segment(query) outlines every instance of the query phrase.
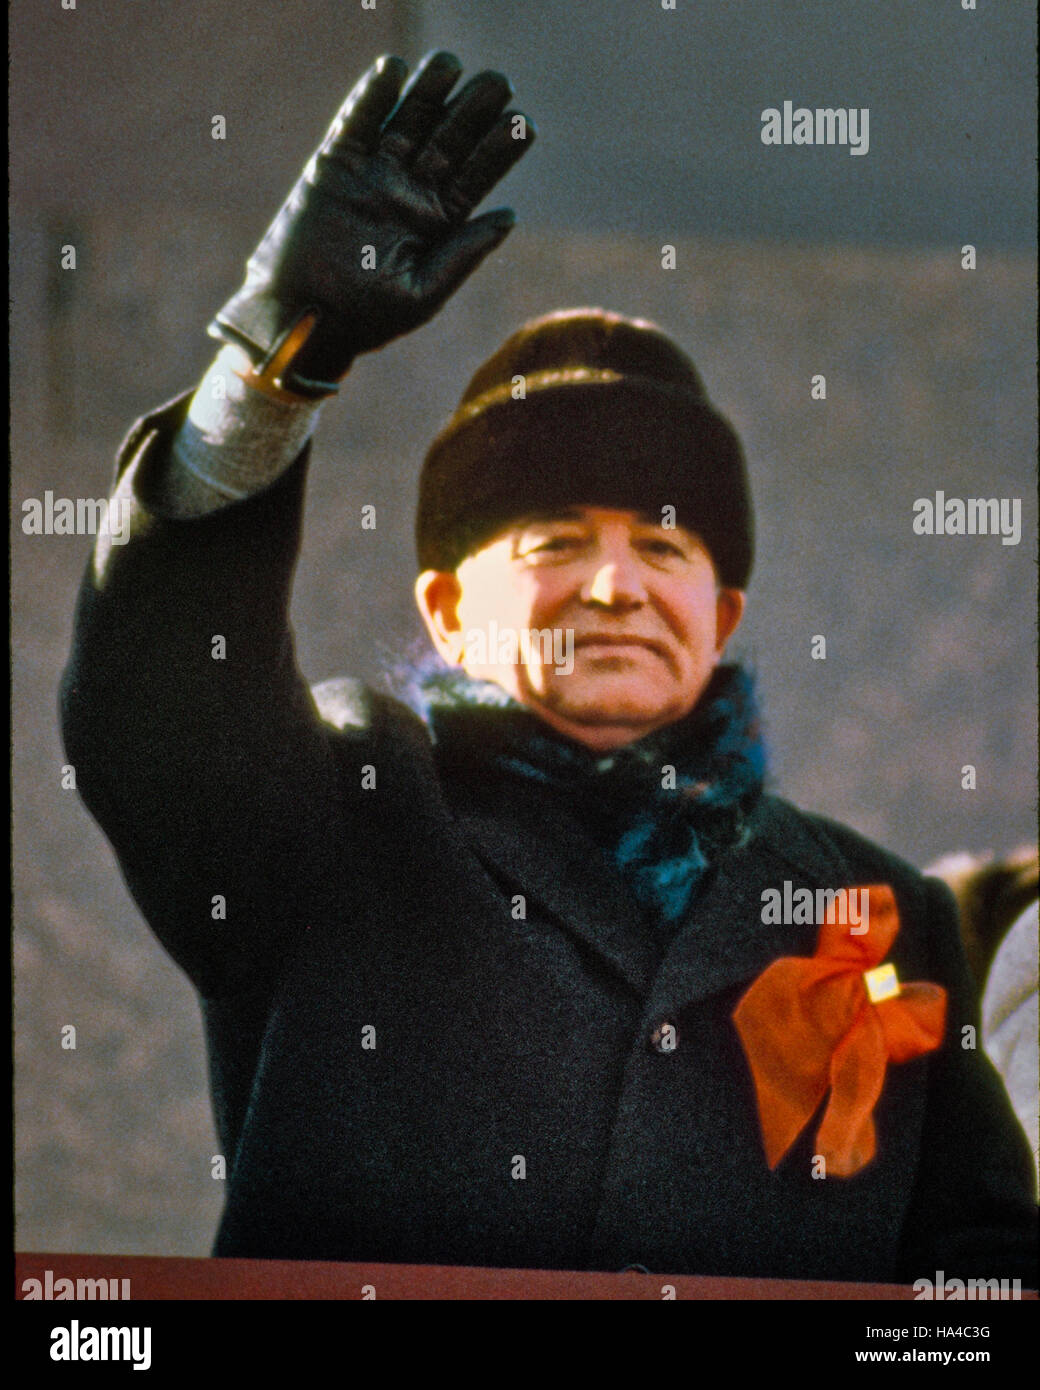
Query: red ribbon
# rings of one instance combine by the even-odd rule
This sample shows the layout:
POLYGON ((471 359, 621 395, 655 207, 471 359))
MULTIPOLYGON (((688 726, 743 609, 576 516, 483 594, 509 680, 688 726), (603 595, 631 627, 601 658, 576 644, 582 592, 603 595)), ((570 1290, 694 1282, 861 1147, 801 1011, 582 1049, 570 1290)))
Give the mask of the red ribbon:
POLYGON ((888 1062, 899 1063, 937 1048, 943 1036, 947 993, 941 986, 923 982, 903 984, 896 996, 872 1003, 863 976, 885 959, 899 930, 898 911, 891 886, 877 885, 858 890, 868 895, 867 932, 857 935, 836 921, 839 903, 831 900, 813 958, 784 957, 771 964, 746 992, 732 1015, 753 1075, 768 1167, 775 1168, 813 1116, 829 1087, 830 1096, 817 1133, 815 1150, 825 1158, 827 1175, 852 1176, 872 1160, 877 1148, 872 1112, 880 1095, 888 1062))

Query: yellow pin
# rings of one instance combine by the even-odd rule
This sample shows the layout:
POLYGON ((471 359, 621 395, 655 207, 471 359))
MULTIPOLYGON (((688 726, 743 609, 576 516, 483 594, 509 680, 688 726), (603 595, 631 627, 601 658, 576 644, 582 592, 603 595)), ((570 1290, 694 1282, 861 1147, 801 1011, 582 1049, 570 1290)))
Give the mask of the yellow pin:
POLYGON ((889 963, 877 967, 863 974, 870 1001, 876 1003, 897 996, 900 992, 901 986, 894 966, 889 963))

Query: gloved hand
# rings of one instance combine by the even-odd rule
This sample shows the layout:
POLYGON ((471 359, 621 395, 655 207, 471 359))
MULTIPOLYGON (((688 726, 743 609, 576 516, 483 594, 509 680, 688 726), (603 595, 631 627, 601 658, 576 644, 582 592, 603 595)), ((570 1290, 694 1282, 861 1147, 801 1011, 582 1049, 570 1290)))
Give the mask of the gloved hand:
POLYGON ((221 309, 209 328, 210 335, 245 347, 258 374, 277 368, 278 384, 294 394, 316 397, 331 393, 357 354, 373 350, 427 321, 510 230, 516 218, 510 209, 497 209, 467 222, 472 210, 533 142, 534 131, 527 119, 505 109, 512 89, 503 75, 486 71, 470 79, 450 101, 445 100, 461 74, 461 63, 451 53, 437 52, 426 57, 402 93, 408 66, 397 57, 381 57, 354 88, 251 258, 243 286, 221 309))

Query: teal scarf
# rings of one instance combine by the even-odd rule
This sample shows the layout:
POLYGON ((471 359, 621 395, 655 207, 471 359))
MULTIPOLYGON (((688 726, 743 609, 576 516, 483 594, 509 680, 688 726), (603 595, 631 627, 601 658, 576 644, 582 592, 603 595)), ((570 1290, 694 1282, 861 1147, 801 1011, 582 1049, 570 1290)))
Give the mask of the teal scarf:
POLYGON ((739 665, 717 668, 695 709, 684 719, 607 754, 598 754, 559 734, 496 685, 473 680, 457 669, 442 668, 419 681, 414 702, 443 758, 479 777, 493 771, 548 787, 573 810, 621 874, 654 923, 665 931, 676 927, 690 907, 711 866, 721 854, 745 842, 747 816, 760 795, 766 774, 766 758, 753 680, 739 665))

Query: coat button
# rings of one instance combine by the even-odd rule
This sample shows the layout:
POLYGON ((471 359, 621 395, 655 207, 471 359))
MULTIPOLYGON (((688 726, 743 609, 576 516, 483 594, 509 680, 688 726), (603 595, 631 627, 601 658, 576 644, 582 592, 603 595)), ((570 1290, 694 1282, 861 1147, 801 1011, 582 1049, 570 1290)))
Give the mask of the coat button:
POLYGON ((659 1053, 667 1054, 675 1051, 677 1047, 679 1038, 677 1026, 672 1020, 662 1020, 651 1032, 649 1040, 651 1048, 659 1053))

